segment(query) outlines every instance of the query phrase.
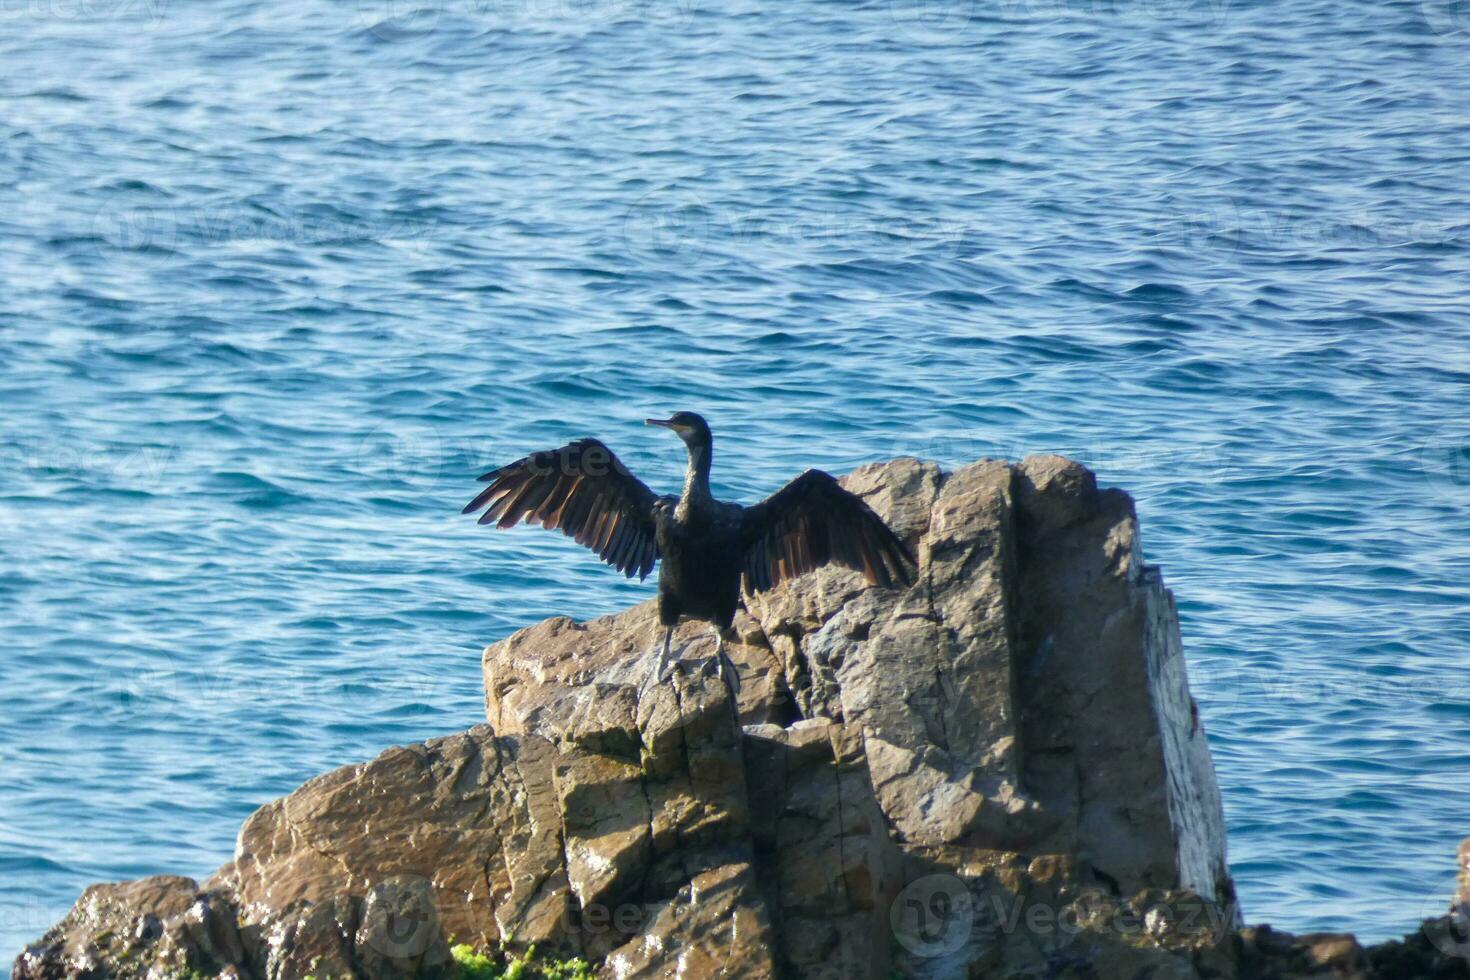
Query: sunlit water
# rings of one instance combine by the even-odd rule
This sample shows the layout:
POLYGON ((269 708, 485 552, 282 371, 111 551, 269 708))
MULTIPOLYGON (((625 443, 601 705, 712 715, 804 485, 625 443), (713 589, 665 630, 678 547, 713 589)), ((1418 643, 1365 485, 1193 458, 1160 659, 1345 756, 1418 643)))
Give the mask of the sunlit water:
POLYGON ((1138 496, 1147 550, 1178 595, 1194 685, 1215 751, 1246 918, 1292 929, 1353 929, 1372 939, 1405 932, 1449 894, 1454 844, 1468 832, 1470 480, 1470 303, 1466 303, 1470 29, 1453 3, 1020 0, 995 4, 584 0, 445 0, 441 6, 316 1, 14 0, 0 4, 0 544, 0 671, 0 940, 8 957, 62 914, 85 883, 167 871, 203 875, 227 857, 243 817, 314 774, 481 718, 480 646, 554 612, 590 617, 650 596, 562 538, 531 531, 496 536, 457 514, 483 467, 584 434, 599 434, 656 488, 675 488, 683 454, 643 416, 693 407, 715 424, 717 491, 750 501, 812 464, 836 471, 906 452, 947 462, 1061 450, 1138 496))

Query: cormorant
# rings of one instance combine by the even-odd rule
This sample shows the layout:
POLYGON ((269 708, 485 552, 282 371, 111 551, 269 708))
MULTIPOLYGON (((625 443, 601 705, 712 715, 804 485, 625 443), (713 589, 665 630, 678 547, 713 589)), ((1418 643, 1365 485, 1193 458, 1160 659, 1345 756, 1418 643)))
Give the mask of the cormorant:
POLYGON ((705 419, 693 412, 680 412, 665 420, 647 419, 646 424, 672 429, 686 444, 689 462, 681 496, 658 496, 624 466, 603 442, 586 437, 554 450, 535 452, 478 478, 490 484, 463 509, 466 514, 488 507, 478 521, 507 529, 520 522, 563 531, 629 577, 645 578, 659 561, 659 620, 666 629, 662 654, 654 675, 662 680, 668 663, 673 630, 683 615, 711 623, 717 635, 715 666, 724 679, 724 638, 741 603, 741 587, 754 594, 832 561, 863 573, 870 584, 883 587, 907 586, 914 581, 915 560, 901 540, 863 500, 842 488, 830 474, 812 468, 763 501, 750 507, 714 499, 709 486, 713 439, 705 419))

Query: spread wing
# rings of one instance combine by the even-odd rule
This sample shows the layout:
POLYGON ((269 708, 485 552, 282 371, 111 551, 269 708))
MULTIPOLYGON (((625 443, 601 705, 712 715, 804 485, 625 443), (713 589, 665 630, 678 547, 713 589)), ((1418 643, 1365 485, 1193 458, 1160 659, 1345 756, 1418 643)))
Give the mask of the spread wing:
POLYGON ((743 569, 746 590, 754 594, 832 561, 863 573, 870 584, 886 587, 906 586, 913 583, 916 563, 903 542, 863 500, 842 488, 832 476, 820 470, 809 470, 776 493, 744 512, 742 525, 743 569))
POLYGON ((537 452, 478 477, 490 484, 463 509, 466 514, 488 507, 478 520, 479 524, 497 523, 499 528, 509 528, 520 522, 560 530, 630 577, 647 577, 658 557, 653 512, 656 497, 650 488, 633 475, 601 441, 590 438, 573 442, 559 449, 537 452))

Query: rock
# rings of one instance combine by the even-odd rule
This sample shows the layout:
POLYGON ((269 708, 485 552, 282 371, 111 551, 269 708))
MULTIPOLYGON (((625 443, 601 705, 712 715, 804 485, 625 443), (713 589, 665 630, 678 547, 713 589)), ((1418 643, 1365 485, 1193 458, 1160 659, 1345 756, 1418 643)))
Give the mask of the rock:
POLYGON ((284 980, 304 976, 334 977, 353 976, 361 905, 360 901, 348 895, 338 894, 319 901, 298 903, 269 916, 261 923, 247 928, 247 935, 253 935, 255 942, 250 959, 256 973, 265 980, 284 980))
POLYGON ((784 728, 773 725, 747 727, 744 743, 747 782, 760 788, 761 807, 753 807, 752 837, 766 900, 782 927, 781 964, 787 976, 888 980, 882 966, 892 958, 888 912, 899 885, 901 858, 873 796, 870 777, 859 740, 851 729, 824 719, 815 719, 784 728))
POLYGON ((1221 801, 1197 708, 1189 693, 1175 606, 1156 569, 1143 564, 1132 501, 1117 490, 1087 495, 1086 481, 1054 479, 1047 484, 1068 490, 1079 484, 1096 508, 1084 518, 1075 507, 1047 507, 1033 499, 1038 515, 1066 515, 1062 525, 1032 518, 1020 573, 1022 739, 1027 748, 1024 784, 1048 813, 1067 814, 1044 846, 1076 854, 1125 893, 1144 887, 1184 887, 1231 909, 1235 903, 1226 865, 1221 801))
POLYGON ((703 666, 715 646, 706 626, 685 623, 674 634, 683 667, 671 682, 641 689, 663 641, 653 602, 585 623, 554 617, 485 649, 486 724, 320 776, 254 814, 242 828, 234 859, 201 886, 181 878, 91 888, 70 915, 18 960, 16 977, 145 976, 148 963, 237 978, 450 976, 450 943, 490 947, 502 942, 591 959, 607 977, 890 978, 1042 977, 1248 977, 1253 964, 1321 972, 1373 969, 1374 955, 1335 939, 1234 931, 1238 917, 1226 864, 1220 803, 1199 714, 1189 695, 1174 605, 1156 570, 1143 562, 1132 502, 1071 460, 1036 456, 1016 465, 984 460, 949 473, 913 459, 860 468, 843 481, 884 515, 920 558, 920 581, 906 590, 869 589, 858 574, 830 567, 749 600, 728 649, 740 675, 738 699, 703 666))
POLYGON ((1053 531, 1058 531, 1090 518, 1098 511, 1096 477, 1079 463, 1053 454, 1027 457, 1016 469, 1016 496, 1020 519, 1030 537, 1039 538, 1053 531))
POLYGON ((156 876, 130 882, 89 886, 66 917, 16 959, 11 975, 17 980, 61 980, 68 977, 83 980, 108 977, 137 978, 180 975, 190 972, 213 976, 240 976, 245 956, 231 900, 221 893, 201 891, 195 880, 176 876, 156 876))
MULTIPOLYGON (((488 714, 502 733, 544 739, 554 748, 554 789, 560 805, 567 898, 575 913, 575 945, 622 977, 662 976, 676 963, 729 964, 730 976, 775 976, 770 914, 755 871, 739 720, 724 683, 696 670, 678 672, 671 683, 640 691, 663 637, 650 603, 626 613, 585 624, 555 618, 487 649, 484 660, 488 714)), ((552 938, 521 928, 515 937, 540 943, 552 938)), ((680 629, 677 642, 687 645, 704 630, 680 629)))
POLYGON ((387 751, 370 763, 345 767, 315 779, 252 815, 241 830, 234 859, 206 884, 233 894, 241 909, 243 925, 263 927, 281 912, 347 895, 362 908, 340 916, 337 931, 352 938, 346 947, 371 960, 413 958, 429 948, 439 932, 474 945, 494 944, 505 934, 508 923, 536 922, 544 936, 555 939, 565 911, 553 892, 564 871, 560 846, 545 830, 560 824, 548 747, 538 739, 497 738, 488 725, 464 733, 387 751), (376 923, 372 914, 399 904, 420 905, 414 894, 432 899, 426 906, 404 909, 407 917, 388 926, 376 923))
POLYGON ((1401 977, 1416 980, 1470 980, 1470 922, 1461 914, 1452 914, 1424 921, 1419 929, 1400 940, 1389 941, 1369 948, 1364 952, 1371 980, 1396 980, 1401 977))
POLYGON ((860 727, 880 806, 902 843, 1071 852, 1084 859, 1088 870, 1127 894, 1144 887, 1183 887, 1233 909, 1219 793, 1197 709, 1188 691, 1176 612, 1157 570, 1143 564, 1132 500, 1118 490, 1099 493, 1089 471, 1060 457, 1031 457, 1016 466, 986 460, 947 475, 914 460, 864 468, 846 479, 850 489, 867 497, 920 554, 924 579, 906 594, 862 589, 859 577, 838 568, 819 571, 794 587, 756 597, 747 604, 782 662, 805 715, 821 715, 860 727), (892 488, 900 488, 903 510, 892 512, 892 488))
POLYGON ((1419 929, 1400 940, 1392 940, 1369 948, 1362 953, 1367 964, 1365 973, 1374 980, 1404 977, 1419 980, 1470 980, 1470 838, 1460 843, 1457 855, 1457 888, 1446 914, 1425 920, 1419 929))
POLYGON ((373 977, 406 978, 453 975, 451 954, 437 911, 433 889, 427 878, 409 875, 389 877, 374 884, 363 901, 353 942, 355 965, 360 972, 373 977))
POLYGON ((1299 942, 1304 947, 1313 970, 1319 972, 1324 968, 1340 976, 1361 975, 1365 970, 1364 951, 1353 936, 1345 934, 1319 933, 1301 936, 1299 942))
MULTIPOLYGON (((1072 878, 1130 894, 1142 888, 1176 888, 1207 896, 1234 923, 1233 894, 1225 868, 1223 819, 1204 734, 1187 687, 1172 600, 1140 556, 1136 519, 1126 494, 1098 492, 1090 472, 1067 460, 1037 457, 1018 467, 986 460, 947 474, 913 459, 861 469, 844 480, 848 487, 868 499, 921 556, 922 580, 906 591, 869 589, 855 573, 831 567, 749 601, 732 657, 759 685, 742 684, 740 718, 788 725, 793 708, 809 725, 826 722, 824 741, 862 759, 867 779, 862 789, 886 829, 890 854, 867 848, 861 874, 891 894, 906 851, 943 847, 954 862, 996 854, 1067 853, 1077 856, 1072 878)), ((575 761, 561 771, 580 784, 584 767, 602 789, 594 809, 608 821, 638 796, 582 754, 617 755, 616 747, 649 737, 636 687, 652 666, 661 638, 654 607, 651 603, 586 624, 550 619, 486 650, 487 713, 499 732, 530 731, 562 745, 575 761)), ((768 918, 782 925, 778 960, 801 969, 828 962, 855 910, 833 900, 802 904, 803 888, 821 896, 832 881, 808 875, 810 846, 767 875, 768 918)), ((766 723, 746 735, 747 781, 773 786, 772 757, 807 766, 810 736, 781 735, 766 723)), ((610 880, 640 880, 637 820, 621 818, 622 836, 594 864, 610 880)), ((703 662, 714 646, 696 624, 679 629, 674 644, 691 662, 703 662)), ((772 854, 775 838, 760 815, 754 819, 756 853, 772 854)), ((862 962, 882 975, 884 955, 863 953, 862 962)), ((729 829, 749 834, 750 821, 737 816, 729 829)), ((720 813, 739 810, 739 801, 720 800, 720 813)))

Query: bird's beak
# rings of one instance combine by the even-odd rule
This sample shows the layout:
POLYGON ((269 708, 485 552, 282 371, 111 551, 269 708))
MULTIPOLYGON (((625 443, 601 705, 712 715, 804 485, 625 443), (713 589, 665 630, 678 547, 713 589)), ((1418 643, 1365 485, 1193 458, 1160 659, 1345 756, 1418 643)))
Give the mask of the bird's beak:
POLYGON ((664 420, 649 418, 644 420, 646 425, 657 426, 671 429, 676 428, 672 420, 664 420))

